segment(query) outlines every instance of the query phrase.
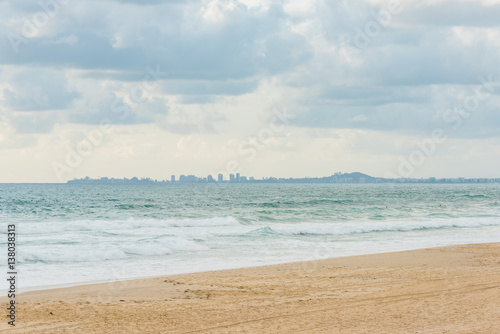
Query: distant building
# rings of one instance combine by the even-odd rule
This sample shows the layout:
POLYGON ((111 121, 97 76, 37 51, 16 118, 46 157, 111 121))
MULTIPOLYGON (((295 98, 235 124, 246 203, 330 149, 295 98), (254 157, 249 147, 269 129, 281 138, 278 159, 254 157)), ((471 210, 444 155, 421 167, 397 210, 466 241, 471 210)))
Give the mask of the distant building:
MULTIPOLYGON (((247 182, 254 183, 354 183, 447 183, 451 183, 455 184, 464 183, 500 183, 500 178, 441 178, 439 179, 434 177, 414 179, 408 178, 378 178, 357 172, 352 173, 336 173, 333 175, 325 177, 285 178, 270 177, 257 180, 253 177, 248 178, 239 174, 230 174, 230 182, 234 183, 239 182, 243 183, 247 182)), ((177 182, 176 177, 172 175, 169 182, 165 180, 160 181, 147 178, 138 178, 138 177, 118 179, 105 177, 94 179, 87 177, 80 179, 69 180, 68 183, 93 184, 163 184, 172 183, 192 184, 204 182, 215 182, 214 177, 210 176, 203 178, 199 178, 194 175, 180 175, 177 182)), ((224 182, 223 178, 223 174, 218 174, 218 182, 224 182)))

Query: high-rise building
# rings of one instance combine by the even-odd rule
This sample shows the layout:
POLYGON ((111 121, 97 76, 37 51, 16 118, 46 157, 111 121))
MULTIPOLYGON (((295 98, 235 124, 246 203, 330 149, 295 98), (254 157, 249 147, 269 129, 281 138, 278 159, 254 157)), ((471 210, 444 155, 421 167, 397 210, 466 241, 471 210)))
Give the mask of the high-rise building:
POLYGON ((215 182, 215 179, 211 176, 213 175, 208 175, 207 178, 207 182, 215 182))
POLYGON ((230 176, 230 182, 235 182, 235 175, 233 174, 228 175, 230 176))
POLYGON ((223 182, 223 174, 218 174, 218 182, 223 182))
POLYGON ((236 182, 240 182, 240 173, 236 173, 236 182))
POLYGON ((170 181, 173 183, 175 183, 175 175, 171 175, 171 177, 170 181))

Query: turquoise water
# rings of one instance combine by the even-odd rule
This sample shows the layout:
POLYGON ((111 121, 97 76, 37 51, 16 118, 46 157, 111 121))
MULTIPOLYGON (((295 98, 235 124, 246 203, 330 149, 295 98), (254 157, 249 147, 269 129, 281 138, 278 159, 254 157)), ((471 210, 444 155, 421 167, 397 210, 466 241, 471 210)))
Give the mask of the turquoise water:
MULTIPOLYGON (((500 241, 500 184, 466 185, 391 184, 343 185, 216 184, 194 185, 26 185, 0 185, 0 217, 5 226, 1 229, 5 240, 6 223, 17 223, 20 277, 20 287, 27 287, 119 279, 241 267, 284 262, 465 243, 500 241)), ((6 247, 6 241, 1 240, 0 247, 6 247)))

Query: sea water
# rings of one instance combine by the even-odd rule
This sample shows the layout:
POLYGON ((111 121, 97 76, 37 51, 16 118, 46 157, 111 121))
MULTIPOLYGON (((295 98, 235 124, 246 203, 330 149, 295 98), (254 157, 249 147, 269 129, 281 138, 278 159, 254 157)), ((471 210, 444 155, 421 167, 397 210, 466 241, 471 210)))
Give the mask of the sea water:
MULTIPOLYGON (((327 184, 246 184, 132 185, 0 184, 1 260, 7 273, 7 224, 16 224, 18 288, 42 288, 56 285, 75 284, 254 266, 362 254, 386 252, 449 245, 500 241, 500 184, 371 184, 349 185, 327 184)), ((6 289, 5 281, 0 288, 6 289)))

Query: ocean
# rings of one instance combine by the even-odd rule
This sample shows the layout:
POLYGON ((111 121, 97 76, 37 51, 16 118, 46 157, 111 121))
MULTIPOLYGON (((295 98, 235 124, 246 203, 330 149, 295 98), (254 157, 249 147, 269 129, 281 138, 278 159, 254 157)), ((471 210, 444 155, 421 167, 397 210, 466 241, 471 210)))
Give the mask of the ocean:
MULTIPOLYGON (((18 289, 30 289, 205 271, 246 267, 314 259, 405 250, 448 245, 500 241, 500 184, 359 184, 256 184, 138 185, 5 184, 0 186, 1 255, 7 273, 7 224, 16 224, 18 289)), ((0 288, 4 291, 7 287, 5 279, 0 288)))

